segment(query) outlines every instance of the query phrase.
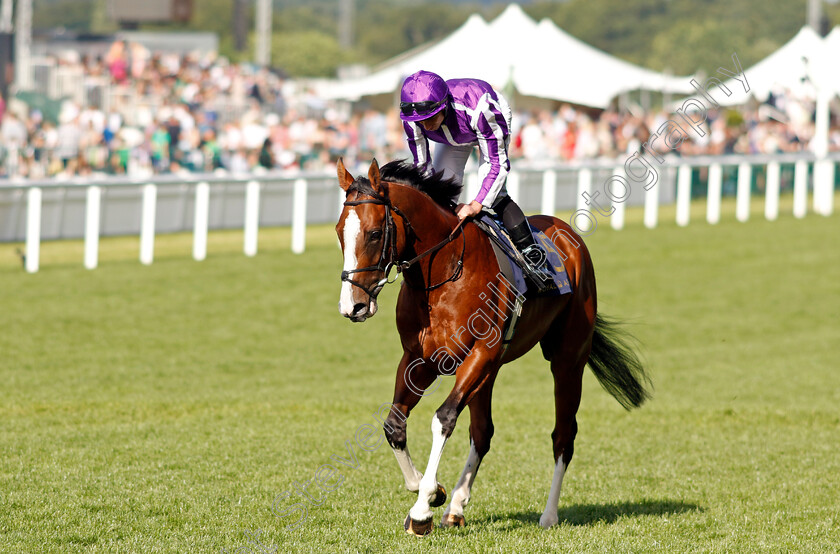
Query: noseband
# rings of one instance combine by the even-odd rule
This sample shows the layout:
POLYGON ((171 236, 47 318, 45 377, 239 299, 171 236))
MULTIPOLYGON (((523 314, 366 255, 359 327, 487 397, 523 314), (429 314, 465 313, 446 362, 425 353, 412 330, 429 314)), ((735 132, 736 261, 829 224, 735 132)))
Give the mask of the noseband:
POLYGON ((428 287, 424 287, 424 291, 431 291, 448 282, 456 280, 462 271, 466 240, 462 228, 464 221, 459 222, 446 239, 411 260, 401 261, 397 260, 397 241, 396 224, 392 212, 402 217, 405 232, 407 237, 409 232, 414 233, 413 228, 409 220, 397 207, 392 204, 387 196, 378 193, 372 189, 363 191, 356 189, 360 194, 373 197, 369 199, 345 201, 343 206, 357 206, 363 204, 382 205, 386 207, 385 218, 385 229, 382 250, 379 260, 376 265, 350 270, 342 270, 341 275, 341 281, 349 283, 361 289, 368 294, 371 300, 375 300, 385 285, 395 282, 397 277, 389 281, 389 274, 392 268, 396 267, 398 274, 407 269, 421 259, 437 251, 454 239, 457 231, 461 230, 463 242, 460 258, 452 275, 444 281, 428 287), (350 278, 351 274, 370 271, 382 271, 385 275, 371 290, 360 283, 350 278))

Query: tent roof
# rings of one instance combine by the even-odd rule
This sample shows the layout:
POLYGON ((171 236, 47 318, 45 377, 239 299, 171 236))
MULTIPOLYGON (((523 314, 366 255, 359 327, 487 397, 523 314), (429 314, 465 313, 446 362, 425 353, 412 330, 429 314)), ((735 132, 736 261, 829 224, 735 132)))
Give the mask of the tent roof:
MULTIPOLYGON (((749 93, 761 101, 765 101, 771 92, 779 92, 786 89, 798 96, 813 96, 813 86, 818 80, 825 81, 821 75, 829 75, 823 69, 826 42, 809 26, 804 26, 790 41, 756 64, 744 71, 750 89, 749 93)), ((744 95, 734 94, 728 98, 718 102, 724 105, 735 105, 744 103, 744 95)), ((731 78, 724 83, 732 91, 743 91, 743 84, 731 78)), ((726 66, 727 70, 733 68, 731 64, 726 66)), ((714 97, 719 100, 719 94, 714 97)))
POLYGON ((622 60, 595 48, 566 33, 551 20, 543 19, 537 27, 534 42, 539 52, 558 53, 541 71, 526 65, 517 66, 513 77, 519 91, 526 95, 558 99, 596 107, 606 107, 615 96, 627 91, 641 89, 656 90, 674 93, 691 93, 690 77, 674 77, 643 68, 622 60))
POLYGON ((604 109, 614 97, 623 92, 641 88, 679 93, 693 92, 688 77, 670 77, 626 62, 588 45, 566 33, 548 19, 536 24, 517 4, 511 4, 489 24, 475 13, 462 26, 444 39, 412 55, 404 55, 393 59, 376 72, 363 78, 322 84, 319 91, 324 97, 356 100, 363 96, 397 91, 406 76, 420 69, 436 72, 444 78, 473 77, 485 80, 498 88, 504 88, 511 79, 519 92, 525 95, 570 102, 604 109))
POLYGON ((397 57, 384 64, 381 69, 370 75, 355 79, 322 83, 319 88, 322 96, 328 98, 341 98, 356 100, 364 96, 393 92, 399 89, 405 77, 422 68, 439 74, 446 79, 459 75, 459 54, 471 52, 475 45, 480 43, 481 37, 486 35, 487 24, 481 16, 473 13, 464 24, 444 39, 418 51, 414 55, 397 57))
POLYGON ((840 94, 840 72, 837 71, 837 60, 840 59, 840 26, 836 26, 832 30, 823 40, 824 43, 823 56, 815 66, 815 70, 819 71, 820 75, 820 79, 819 86, 825 86, 833 96, 840 94))

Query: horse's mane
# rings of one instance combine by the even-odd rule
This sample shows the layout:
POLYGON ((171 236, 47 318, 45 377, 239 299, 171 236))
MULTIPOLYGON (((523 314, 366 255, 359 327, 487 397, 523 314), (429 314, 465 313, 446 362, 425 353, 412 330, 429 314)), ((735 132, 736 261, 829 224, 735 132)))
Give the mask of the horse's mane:
POLYGON ((461 186, 451 178, 444 178, 442 172, 427 176, 418 168, 412 164, 401 160, 397 160, 388 163, 381 167, 380 172, 382 180, 408 186, 426 194, 437 204, 450 210, 454 208, 452 198, 458 196, 461 186))

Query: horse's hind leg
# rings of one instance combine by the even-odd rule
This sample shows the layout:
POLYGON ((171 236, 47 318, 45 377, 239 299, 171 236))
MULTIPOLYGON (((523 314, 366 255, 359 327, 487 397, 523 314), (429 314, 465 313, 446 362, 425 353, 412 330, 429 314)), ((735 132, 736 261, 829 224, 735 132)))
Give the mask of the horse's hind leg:
POLYGON ((589 348, 583 356, 560 349, 551 358, 551 368, 554 379, 555 411, 555 426, 552 436, 555 466, 549 494, 545 509, 540 519, 540 526, 547 528, 558 523, 558 504, 564 474, 573 456, 575 436, 577 432, 576 415, 580 402, 583 371, 588 357, 589 348))
POLYGON ((489 450, 491 441, 494 431, 491 415, 491 398, 493 381, 484 384, 468 405, 470 412, 470 447, 466 463, 461 475, 452 492, 451 502, 442 517, 441 527, 465 526, 466 522, 463 514, 464 508, 469 501, 472 487, 481 461, 489 450))

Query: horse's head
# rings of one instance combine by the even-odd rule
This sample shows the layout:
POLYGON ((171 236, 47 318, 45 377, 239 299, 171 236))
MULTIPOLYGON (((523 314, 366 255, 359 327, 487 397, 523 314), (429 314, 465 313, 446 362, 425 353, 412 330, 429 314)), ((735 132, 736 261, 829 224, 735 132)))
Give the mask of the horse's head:
POLYGON ((377 295, 386 283, 392 264, 397 262, 397 255, 403 239, 397 236, 397 229, 392 212, 397 210, 390 204, 387 185, 381 181, 379 167, 375 159, 371 164, 367 178, 354 178, 347 170, 340 159, 337 166, 339 184, 347 196, 336 229, 343 253, 344 261, 339 307, 341 314, 355 322, 362 322, 377 312, 377 295))

